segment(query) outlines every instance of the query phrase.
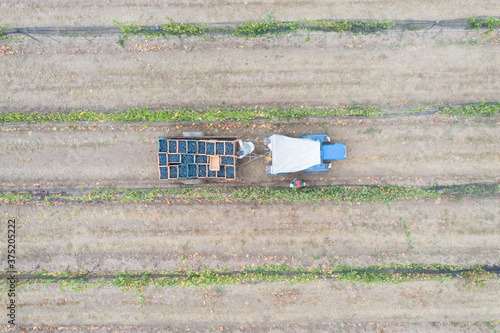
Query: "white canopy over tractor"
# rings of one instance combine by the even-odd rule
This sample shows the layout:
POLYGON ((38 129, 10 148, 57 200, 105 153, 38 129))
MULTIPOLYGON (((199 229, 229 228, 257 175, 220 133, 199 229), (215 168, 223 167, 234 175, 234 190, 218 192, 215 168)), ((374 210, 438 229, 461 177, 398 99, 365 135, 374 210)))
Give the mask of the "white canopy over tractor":
POLYGON ((287 136, 274 134, 269 138, 270 142, 268 146, 271 151, 272 162, 271 169, 271 174, 288 173, 297 172, 322 163, 321 158, 321 142, 308 139, 298 138, 292 138, 287 136))

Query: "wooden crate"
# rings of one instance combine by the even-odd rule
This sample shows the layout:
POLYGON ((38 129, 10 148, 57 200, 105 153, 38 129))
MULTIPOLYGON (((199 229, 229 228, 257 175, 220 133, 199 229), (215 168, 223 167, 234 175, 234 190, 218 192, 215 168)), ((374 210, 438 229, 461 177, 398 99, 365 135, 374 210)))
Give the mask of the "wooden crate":
POLYGON ((166 166, 168 164, 167 161, 167 153, 158 153, 158 162, 159 166, 166 166))
POLYGON ((159 167, 159 178, 160 180, 164 180, 169 179, 169 173, 168 166, 163 166, 159 167))
POLYGON ((226 143, 225 141, 224 154, 225 155, 235 156, 238 144, 238 142, 232 141, 227 141, 226 143))
POLYGON ((176 165, 170 165, 169 168, 169 179, 178 179, 178 166, 176 165))
POLYGON ((220 156, 211 155, 210 158, 209 166, 209 170, 216 171, 218 171, 220 168, 220 156))
POLYGON ((206 155, 216 155, 216 146, 217 140, 207 140, 206 143, 206 155), (210 153, 209 149, 209 146, 213 146, 213 149, 210 153))
POLYGON ((200 155, 206 155, 206 147, 207 141, 205 140, 198 140, 197 142, 198 150, 197 154, 200 155))
POLYGON ((206 178, 208 177, 208 173, 209 169, 208 164, 198 164, 198 178, 206 178), (205 170, 205 172, 203 175, 202 170, 205 170))

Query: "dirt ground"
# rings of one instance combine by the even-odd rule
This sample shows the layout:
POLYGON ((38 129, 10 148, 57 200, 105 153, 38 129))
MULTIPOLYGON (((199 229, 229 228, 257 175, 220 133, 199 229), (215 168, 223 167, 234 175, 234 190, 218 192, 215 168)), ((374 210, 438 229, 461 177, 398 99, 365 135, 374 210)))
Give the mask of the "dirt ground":
MULTIPOLYGON (((164 327, 198 330, 233 326, 232 331, 273 331, 274 324, 283 331, 295 330, 309 333, 317 325, 324 331, 340 330, 346 326, 352 331, 359 332, 380 330, 386 332, 397 331, 401 332, 420 331, 433 323, 463 323, 465 328, 469 328, 468 322, 483 322, 481 332, 493 331, 499 312, 498 281, 487 282, 485 287, 468 292, 463 282, 456 280, 447 282, 414 282, 397 285, 377 285, 369 286, 331 281, 323 281, 302 285, 262 284, 221 287, 178 289, 169 288, 146 290, 147 300, 143 308, 139 307, 137 299, 132 292, 123 292, 117 289, 103 289, 80 293, 61 291, 55 286, 22 292, 18 300, 23 303, 18 309, 18 322, 28 326, 37 325, 88 327, 98 322, 109 327, 114 326, 139 325, 143 328, 164 327), (406 329, 391 327, 389 323, 397 323, 406 329), (382 322, 382 327, 374 324, 382 322), (489 327, 483 324, 490 321, 489 327)), ((435 328, 442 325, 435 324, 435 328)))
MULTIPOLYGON (((303 176, 299 173, 288 177, 266 177, 264 158, 239 167, 239 181, 234 183, 244 185, 269 185, 286 186, 298 174, 309 185, 354 184, 392 184, 425 186, 435 184, 456 184, 499 181, 500 145, 499 117, 458 118, 427 115, 365 119, 352 118, 340 119, 316 119, 291 122, 252 122, 248 124, 226 123, 211 126, 203 125, 167 126, 155 124, 145 127, 141 124, 130 125, 104 124, 72 127, 65 125, 43 125, 5 126, 0 129, 0 188, 4 190, 33 189, 60 190, 79 189, 83 186, 97 187, 148 188, 164 188, 176 186, 169 181, 158 180, 157 141, 158 136, 180 136, 183 130, 201 129, 208 135, 235 135, 246 140, 251 139, 256 140, 256 153, 264 153, 265 149, 262 143, 264 136, 271 133, 287 133, 292 136, 299 136, 305 132, 326 131, 331 137, 333 142, 345 142, 349 155, 345 161, 336 162, 328 174, 317 176, 303 176)), ((220 185, 234 184, 229 182, 220 185)))
POLYGON ((438 20, 464 18, 471 16, 489 15, 496 16, 500 15, 500 5, 494 0, 478 0, 473 2, 462 0, 450 2, 437 2, 429 0, 416 0, 401 2, 386 0, 364 0, 348 2, 339 0, 330 1, 316 0, 306 2, 297 0, 287 1, 227 0, 229 1, 211 0, 184 1, 180 0, 156 1, 143 0, 121 1, 101 1, 97 0, 78 2, 63 0, 43 0, 27 1, 5 0, 0 5, 2 16, 2 22, 16 27, 51 26, 76 26, 111 25, 111 20, 128 21, 133 20, 145 24, 161 24, 166 22, 165 16, 169 16, 180 22, 233 22, 262 19, 271 12, 275 12, 278 19, 283 20, 316 19, 395 19, 438 20))
MULTIPOLYGON (((400 35, 342 36, 306 35, 248 40, 231 38, 153 41, 127 40, 123 48, 112 40, 30 41, 0 45, 0 111, 111 110, 132 108, 257 106, 276 107, 336 107, 356 104, 404 109, 421 105, 486 101, 499 102, 500 33, 486 38, 478 32, 429 32, 400 35)), ((323 264, 375 265, 381 263, 437 263, 457 265, 499 265, 500 210, 497 199, 463 198, 457 201, 424 199, 393 202, 390 210, 382 204, 343 206, 331 203, 291 205, 217 204, 167 205, 163 203, 133 204, 47 204, 0 205, 0 220, 17 219, 17 268, 24 271, 91 270, 95 272, 133 270, 165 270, 202 265, 238 269, 245 265, 281 263, 311 267, 323 264)), ((158 180, 157 137, 179 135, 185 130, 204 130, 207 135, 233 135, 257 141, 257 152, 263 153, 262 138, 269 133, 286 133, 294 137, 306 132, 327 131, 335 142, 347 143, 348 159, 335 163, 332 172, 322 177, 302 177, 308 185, 353 184, 442 185, 500 181, 500 116, 467 118, 423 115, 366 119, 360 118, 213 124, 80 124, 0 125, 0 191, 25 190, 73 191, 83 187, 166 188, 180 185, 158 180)), ((499 280, 488 280, 484 287, 469 291, 462 278, 444 282, 413 282, 396 285, 361 285, 330 280, 298 285, 258 283, 223 287, 147 289, 144 308, 134 293, 107 288, 78 293, 53 286, 17 290, 17 323, 28 329, 50 326, 61 331, 102 330, 266 331, 437 332, 487 332, 499 329, 500 309, 499 280)), ((0 23, 20 27, 69 26, 110 26, 112 19, 150 24, 164 23, 167 15, 180 22, 233 22, 263 18, 272 11, 278 20, 334 18, 443 20, 479 15, 500 16, 500 3, 494 0, 438 2, 426 0, 398 2, 383 0, 338 1, 159 1, 133 0, 121 4, 115 1, 6 1, 0 3, 0 23)), ((240 167, 238 185, 287 185, 292 177, 272 179, 265 176, 263 159, 240 167)), ((6 223, 0 223, 0 233, 6 235, 6 223)), ((8 301, 3 292, 0 297, 3 305, 8 301)), ((5 250, 0 256, 5 263, 5 250)))
MULTIPOLYGON (((265 205, 245 204, 209 204, 167 205, 163 203, 131 204, 57 204, 1 205, 0 212, 3 220, 16 218, 18 232, 18 269, 25 271, 46 269, 50 271, 92 269, 97 272, 131 270, 171 270, 180 267, 227 267, 236 270, 248 265, 284 263, 308 267, 343 263, 351 265, 368 266, 383 263, 444 263, 466 266, 476 264, 496 265, 500 256, 498 241, 500 234, 500 209, 497 199, 476 199, 454 201, 427 199, 393 202, 390 210, 383 204, 338 206, 335 202, 323 203, 314 208, 312 204, 281 204, 265 205)), ((6 223, 0 228, 6 233, 6 223)))
MULTIPOLYGON (((354 323, 348 322, 335 322, 316 324, 286 324, 236 325, 238 324, 219 326, 221 325, 195 326, 197 330, 201 331, 222 332, 300 332, 305 333, 313 331, 316 332, 358 332, 390 332, 397 333, 401 332, 405 333, 434 332, 447 333, 466 332, 471 333, 482 332, 496 332, 498 329, 498 322, 434 322, 430 323, 390 322, 383 322, 354 323)), ((104 326, 92 325, 86 330, 99 330, 99 332, 127 332, 148 331, 140 325, 120 325, 104 326)), ((80 326, 74 325, 44 326, 33 329, 33 331, 44 331, 56 330, 59 332, 71 332, 84 329, 80 326)), ((189 332, 193 330, 188 326, 178 327, 176 326, 149 328, 155 332, 189 332)), ((9 331, 9 328, 0 325, 0 331, 9 331)))
POLYGON ((228 38, 206 41, 199 39, 170 40, 159 43, 135 41, 127 41, 124 49, 112 41, 25 42, 23 47, 9 43, 10 50, 4 50, 0 68, 3 92, 0 96, 0 111, 48 111, 78 108, 98 110, 143 107, 198 107, 232 106, 325 107, 357 104, 373 106, 418 105, 436 103, 464 103, 482 101, 499 102, 499 34, 485 38, 478 32, 367 36, 310 36, 284 37, 272 40, 262 38, 251 40, 228 38))

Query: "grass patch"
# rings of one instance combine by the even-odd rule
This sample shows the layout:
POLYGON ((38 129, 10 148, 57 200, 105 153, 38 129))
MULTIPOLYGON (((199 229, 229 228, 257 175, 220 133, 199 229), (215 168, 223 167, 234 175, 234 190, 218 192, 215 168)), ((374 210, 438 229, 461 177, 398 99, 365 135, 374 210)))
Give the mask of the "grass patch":
POLYGON ((451 106, 443 107, 438 110, 438 114, 448 115, 468 116, 470 117, 478 115, 485 115, 489 116, 494 115, 500 113, 500 103, 491 103, 482 102, 464 106, 451 106))
MULTIPOLYGON (((346 108, 322 109, 303 108, 281 109, 276 108, 236 109, 230 109, 218 108, 206 110, 188 110, 184 109, 164 110, 154 110, 147 108, 139 108, 105 113, 85 110, 76 110, 69 112, 58 112, 42 113, 32 112, 28 113, 22 112, 16 112, 0 113, 0 123, 10 123, 23 122, 31 124, 48 123, 72 123, 81 121, 94 122, 161 122, 172 123, 184 121, 208 123, 219 121, 228 121, 247 122, 260 119, 269 120, 300 120, 310 117, 344 117, 349 116, 372 117, 392 114, 389 111, 377 108, 354 105, 346 108)), ((464 106, 450 106, 440 107, 436 112, 443 115, 470 116, 484 115, 491 116, 500 113, 500 103, 490 103, 482 102, 464 106)), ((427 108, 415 108, 404 112, 404 114, 414 114, 427 110, 427 108)))
POLYGON ((20 203, 29 202, 34 200, 33 196, 29 193, 4 193, 0 190, 0 203, 7 203, 5 204, 14 203, 20 203))
POLYGON ((412 241, 411 232, 407 224, 404 220, 401 219, 400 221, 401 221, 405 234, 406 240, 408 247, 408 251, 412 250, 414 247, 413 248, 412 241))
POLYGON ((166 25, 161 26, 160 28, 165 35, 176 36, 200 36, 203 32, 207 30, 205 25, 195 25, 187 23, 179 23, 175 22, 171 17, 167 17, 170 23, 166 25))
MULTIPOLYGON (((318 203, 322 201, 335 201, 339 204, 346 203, 351 204, 355 202, 364 203, 382 202, 388 204, 392 201, 426 197, 435 198, 439 196, 437 191, 389 185, 372 187, 360 187, 352 188, 344 186, 318 187, 312 187, 296 190, 285 187, 247 187, 241 188, 211 187, 165 189, 97 189, 79 196, 56 194, 44 196, 42 200, 47 202, 145 202, 158 201, 176 203, 189 203, 202 201, 217 202, 245 202, 268 203, 305 203, 309 202, 318 203)), ((27 193, 5 194, 0 191, 0 203, 20 203, 35 201, 35 197, 31 194, 27 193)))
POLYGON ((163 25, 156 29, 147 28, 140 25, 137 21, 121 22, 114 20, 111 22, 122 30, 122 34, 119 40, 120 45, 124 46, 124 40, 137 36, 144 37, 150 40, 153 38, 165 38, 169 36, 182 37, 201 36, 206 29, 205 25, 195 25, 187 23, 181 23, 175 22, 171 17, 166 17, 170 24, 163 25))
POLYGON ((322 20, 318 21, 314 20, 308 20, 306 25, 309 29, 313 30, 317 30, 327 32, 336 32, 341 33, 349 31, 351 32, 358 33, 367 34, 374 33, 389 29, 395 27, 395 23, 393 21, 389 20, 367 21, 369 22, 342 20, 344 21, 330 21, 322 20))
POLYGON ((237 26, 235 32, 234 30, 233 36, 238 37, 242 37, 247 39, 257 37, 271 33, 275 35, 282 34, 287 34, 295 31, 302 28, 305 28, 303 24, 299 23, 298 21, 294 22, 277 22, 274 17, 274 13, 270 13, 267 17, 267 19, 262 21, 253 21, 247 20, 244 24, 237 26))
POLYGON ((175 110, 152 110, 148 108, 138 108, 124 111, 105 113, 100 113, 92 111, 76 110, 69 113, 58 112, 44 113, 38 113, 34 112, 28 113, 20 112, 4 113, 0 113, 0 122, 10 123, 17 122, 37 123, 58 122, 76 122, 80 121, 103 122, 136 122, 143 121, 172 123, 183 121, 197 121, 207 123, 212 123, 215 121, 224 121, 231 120, 241 122, 246 122, 257 119, 265 119, 298 120, 313 116, 317 117, 340 116, 373 116, 382 113, 382 110, 378 108, 363 108, 355 106, 348 108, 342 108, 325 110, 301 108, 291 109, 242 109, 244 110, 230 109, 192 110, 179 109, 175 110))
POLYGON ((476 31, 480 28, 489 28, 483 34, 488 35, 492 33, 494 29, 500 27, 500 19, 489 16, 482 16, 477 18, 473 17, 469 17, 468 20, 469 27, 476 31))
POLYGON ((500 184, 484 184, 478 183, 480 184, 451 185, 443 186, 434 186, 429 188, 437 192, 441 195, 458 198, 466 196, 483 197, 490 197, 495 196, 500 194, 500 184))
POLYGON ((0 41, 6 43, 10 42, 14 42, 17 44, 23 44, 23 40, 19 38, 12 37, 8 37, 8 34, 4 31, 7 29, 12 29, 12 26, 5 24, 4 26, 0 25, 0 41))

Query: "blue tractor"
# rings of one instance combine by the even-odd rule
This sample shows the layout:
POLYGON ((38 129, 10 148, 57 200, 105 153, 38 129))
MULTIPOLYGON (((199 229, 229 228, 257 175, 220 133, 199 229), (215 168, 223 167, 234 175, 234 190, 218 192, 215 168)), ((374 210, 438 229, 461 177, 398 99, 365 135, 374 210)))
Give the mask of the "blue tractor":
POLYGON ((300 172, 310 175, 327 173, 331 169, 332 161, 337 161, 346 159, 347 152, 344 143, 331 143, 330 138, 326 133, 308 133, 304 134, 299 138, 292 138, 286 135, 281 135, 275 134, 266 137, 264 143, 269 150, 267 161, 270 163, 266 167, 266 173, 270 176, 284 176, 296 172, 300 172))

